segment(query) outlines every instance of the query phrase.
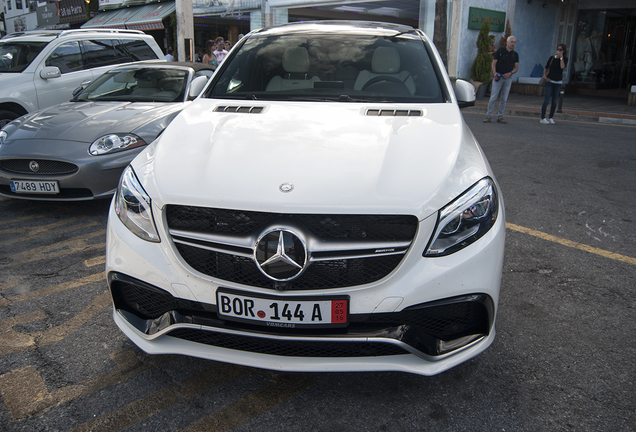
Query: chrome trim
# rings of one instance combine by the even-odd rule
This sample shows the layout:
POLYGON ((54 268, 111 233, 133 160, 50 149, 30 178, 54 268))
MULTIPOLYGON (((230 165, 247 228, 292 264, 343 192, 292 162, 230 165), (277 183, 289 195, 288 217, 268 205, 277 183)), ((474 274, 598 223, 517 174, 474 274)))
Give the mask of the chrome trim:
MULTIPOLYGON (((367 342, 388 343, 397 346, 418 357, 431 362, 436 362, 447 358, 471 347, 486 339, 487 335, 482 336, 472 342, 453 351, 437 356, 431 356, 417 350, 404 342, 390 338, 376 337, 353 337, 349 336, 335 337, 322 337, 318 338, 314 337, 296 336, 274 335, 256 333, 191 324, 173 324, 152 335, 148 335, 140 331, 131 323, 126 318, 119 310, 115 310, 124 323, 140 337, 147 341, 151 341, 165 335, 169 332, 178 329, 183 328, 221 333, 233 335, 251 337, 272 340, 297 341, 324 342, 346 342, 363 343, 367 342)), ((190 341, 179 339, 185 342, 196 343, 190 341)), ((216 347, 222 349, 231 349, 227 348, 216 347)))
MULTIPOLYGON (((406 253, 413 241, 375 241, 371 242, 362 240, 326 241, 316 239, 312 234, 292 224, 276 224, 265 228, 260 232, 265 233, 277 230, 285 230, 297 233, 299 237, 305 239, 308 256, 308 262, 326 261, 359 258, 365 258, 392 255, 402 255, 406 253), (324 254, 328 256, 320 257, 314 256, 314 254, 324 254)), ((252 258, 260 236, 234 236, 230 235, 193 232, 173 229, 168 230, 173 242, 218 252, 231 254, 248 258, 252 258), (246 249, 245 252, 237 251, 238 248, 246 249), (201 242, 209 243, 204 246, 201 242)))

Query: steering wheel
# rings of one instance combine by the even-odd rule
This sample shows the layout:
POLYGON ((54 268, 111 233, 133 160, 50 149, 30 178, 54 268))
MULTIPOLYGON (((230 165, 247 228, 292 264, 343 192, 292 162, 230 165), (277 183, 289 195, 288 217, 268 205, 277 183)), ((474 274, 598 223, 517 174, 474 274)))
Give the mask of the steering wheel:
POLYGON ((372 85, 381 82, 392 82, 401 84, 406 88, 408 89, 405 84, 401 79, 391 76, 386 76, 382 75, 374 78, 368 81, 362 86, 361 91, 363 91, 372 85))

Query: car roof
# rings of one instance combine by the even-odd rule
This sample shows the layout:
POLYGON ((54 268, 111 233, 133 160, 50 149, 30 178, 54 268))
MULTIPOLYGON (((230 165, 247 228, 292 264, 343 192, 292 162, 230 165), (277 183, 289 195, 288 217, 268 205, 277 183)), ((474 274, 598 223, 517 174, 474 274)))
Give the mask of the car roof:
POLYGON ((71 36, 77 36, 94 37, 108 35, 115 36, 148 36, 139 30, 94 29, 82 29, 60 30, 49 30, 43 29, 9 33, 0 39, 0 43, 3 43, 9 40, 23 42, 44 41, 49 42, 57 38, 61 38, 71 36))

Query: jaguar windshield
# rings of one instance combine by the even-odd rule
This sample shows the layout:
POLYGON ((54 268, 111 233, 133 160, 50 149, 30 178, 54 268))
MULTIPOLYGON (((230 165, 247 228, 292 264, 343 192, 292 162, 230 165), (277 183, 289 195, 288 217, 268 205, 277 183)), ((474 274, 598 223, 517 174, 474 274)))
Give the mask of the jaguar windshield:
POLYGON ((89 101, 119 101, 142 102, 183 102, 188 73, 184 70, 152 68, 130 69, 113 71, 106 73, 100 77, 77 96, 74 101, 78 102, 89 101))
POLYGON ((288 36, 251 37, 223 65, 206 94, 207 98, 222 98, 268 100, 324 100, 344 102, 367 101, 397 102, 440 103, 446 100, 440 86, 441 74, 431 61, 432 51, 417 34, 403 34, 392 36, 318 33, 288 36))

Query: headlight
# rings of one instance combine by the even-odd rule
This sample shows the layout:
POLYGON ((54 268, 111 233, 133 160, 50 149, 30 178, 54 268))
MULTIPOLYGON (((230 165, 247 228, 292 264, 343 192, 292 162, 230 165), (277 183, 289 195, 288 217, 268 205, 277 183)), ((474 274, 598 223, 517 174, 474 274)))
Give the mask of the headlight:
POLYGON ((99 138, 90 145, 89 152, 90 154, 96 156, 130 149, 146 145, 146 142, 139 137, 133 134, 111 134, 99 138))
POLYGON ((6 140, 8 136, 7 132, 3 130, 0 130, 0 145, 3 145, 6 140))
POLYGON ((428 247, 423 255, 429 257, 437 257, 451 254, 471 244, 483 236, 494 224, 498 215, 498 200, 497 191, 493 181, 489 178, 483 178, 455 200, 440 210, 438 223, 434 234, 428 247))
POLYGON ((122 174, 116 196, 115 205, 115 209, 119 218, 124 225, 137 236, 145 240, 153 242, 161 242, 156 230, 151 209, 151 200, 139 182, 131 166, 128 166, 122 174))

